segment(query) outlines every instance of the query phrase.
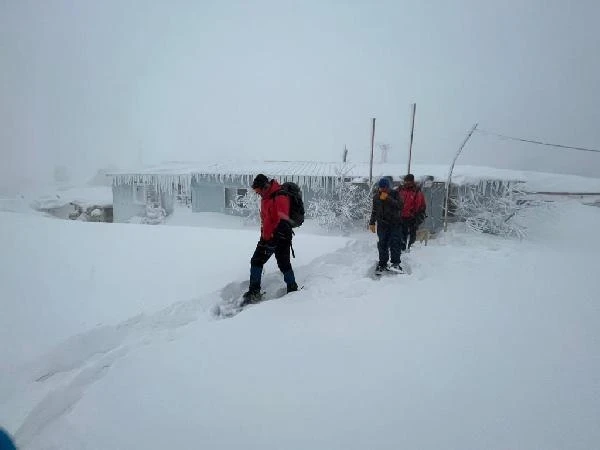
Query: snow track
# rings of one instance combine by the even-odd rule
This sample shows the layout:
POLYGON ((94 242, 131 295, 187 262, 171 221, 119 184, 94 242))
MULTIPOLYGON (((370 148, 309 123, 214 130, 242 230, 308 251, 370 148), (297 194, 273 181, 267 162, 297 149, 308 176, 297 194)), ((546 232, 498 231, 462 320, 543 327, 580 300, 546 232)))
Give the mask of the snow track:
MULTIPOLYGON (((299 235, 294 270, 305 290, 251 307, 229 320, 215 320, 214 308, 240 296, 247 286, 248 237, 222 230, 220 242, 228 238, 230 253, 216 263, 211 250, 218 251, 217 232, 201 241, 203 250, 176 265, 170 260, 163 266, 172 271, 150 270, 175 251, 167 246, 150 250, 160 256, 149 266, 141 265, 148 255, 141 246, 134 249, 144 258, 115 265, 120 277, 106 278, 106 266, 95 260, 96 282, 88 299, 79 290, 62 297, 50 289, 47 303, 12 276, 29 273, 6 263, 4 282, 15 285, 12 320, 20 318, 27 334, 9 323, 4 332, 12 346, 5 354, 18 355, 21 348, 28 356, 0 371, 0 422, 16 438, 20 449, 186 448, 200 441, 206 448, 237 448, 242 444, 260 448, 395 448, 401 446, 427 448, 596 448, 599 441, 594 421, 598 415, 595 350, 598 337, 597 279, 595 270, 600 241, 589 230, 598 229, 598 209, 567 204, 549 213, 551 221, 532 217, 533 237, 520 243, 454 229, 402 258, 402 264, 413 268, 412 276, 389 276, 374 282, 369 276, 377 256, 375 235, 367 233, 339 242, 308 235, 299 235), (66 330, 53 339, 51 323, 62 312, 66 330), (132 265, 136 274, 153 283, 151 289, 127 278, 132 265), (95 322, 99 305, 113 315, 95 322), (98 288, 115 294, 99 304, 98 288), (197 289, 176 291, 177 286, 195 281, 197 289), (363 427, 365 423, 385 424, 381 427, 363 427), (175 298, 190 300, 165 305, 175 298), (48 335, 48 344, 38 337, 48 335)), ((74 278, 89 270, 78 260, 58 270, 49 257, 33 271, 44 287, 65 269, 74 278)), ((266 266, 263 288, 276 294, 285 285, 273 261, 266 266)), ((29 236, 15 242, 13 254, 35 263, 29 236)), ((66 226, 55 230, 60 238, 88 227, 66 226)), ((121 233, 146 231, 126 226, 115 228, 121 233)), ((100 238, 96 258, 107 250, 100 238)), ((200 237, 190 233, 184 237, 186 244, 200 237)), ((60 245, 80 243, 76 238, 60 245)), ((169 233, 165 242, 178 238, 169 233)), ((123 251, 133 253, 131 244, 123 251)))
MULTIPOLYGON (((140 314, 118 324, 101 326, 71 337, 37 360, 9 374, 2 384, 15 386, 13 396, 28 391, 37 399, 34 407, 26 413, 15 434, 18 444, 24 448, 37 448, 38 439, 47 428, 71 410, 84 395, 87 388, 105 375, 117 361, 141 346, 147 345, 158 339, 173 339, 175 331, 204 317, 207 321, 236 315, 239 311, 232 305, 247 288, 247 280, 230 282, 219 291, 186 301, 181 301, 150 315, 140 314)), ((372 264, 373 240, 366 239, 352 241, 341 249, 318 257, 309 264, 295 268, 297 279, 309 288, 288 297, 292 299, 325 298, 336 291, 337 282, 346 278, 365 285, 354 293, 359 296, 368 291, 368 279, 356 278, 356 274, 365 274, 372 264)), ((277 270, 264 275, 263 288, 269 293, 267 298, 277 298, 285 293, 282 277, 277 270)))

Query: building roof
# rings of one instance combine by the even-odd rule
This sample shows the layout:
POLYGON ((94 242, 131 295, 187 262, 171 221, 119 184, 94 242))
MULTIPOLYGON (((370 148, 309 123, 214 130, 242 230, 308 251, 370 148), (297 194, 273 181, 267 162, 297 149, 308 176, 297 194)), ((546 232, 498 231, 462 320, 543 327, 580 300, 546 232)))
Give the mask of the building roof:
MULTIPOLYGON (((158 184, 176 181, 186 184, 190 182, 192 176, 224 179, 240 176, 249 181, 258 173, 263 173, 274 178, 299 181, 304 184, 320 184, 323 178, 339 178, 342 173, 346 177, 369 179, 369 163, 358 162, 280 161, 240 161, 238 162, 199 163, 187 162, 169 162, 156 166, 127 170, 114 171, 107 174, 115 177, 115 182, 119 184, 140 181, 158 184)), ((578 192, 600 192, 600 178, 591 178, 573 175, 503 169, 481 166, 456 165, 453 172, 452 182, 456 184, 472 184, 483 180, 490 181, 517 181, 524 182, 527 190, 551 192, 555 191, 578 192)), ((432 164, 415 164, 410 167, 416 177, 432 176, 434 181, 447 181, 449 166, 432 164)), ((374 180, 384 176, 390 176, 399 181, 406 173, 407 164, 385 163, 374 163, 372 173, 374 180)))

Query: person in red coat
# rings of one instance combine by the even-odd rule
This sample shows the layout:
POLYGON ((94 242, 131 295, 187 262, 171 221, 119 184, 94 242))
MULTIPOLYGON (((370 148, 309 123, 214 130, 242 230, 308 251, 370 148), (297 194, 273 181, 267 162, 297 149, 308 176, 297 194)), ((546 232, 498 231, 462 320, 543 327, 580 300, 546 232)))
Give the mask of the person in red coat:
POLYGON ((413 174, 407 174, 404 178, 404 183, 399 189, 399 194, 403 201, 403 208, 401 213, 403 240, 402 251, 409 249, 416 240, 416 232, 419 226, 425 218, 426 204, 425 197, 421 190, 416 184, 413 174))
POLYGON ((243 296, 243 305, 261 300, 261 282, 263 267, 274 253, 279 268, 282 273, 286 284, 288 293, 298 290, 290 260, 290 253, 293 235, 289 217, 290 209, 290 198, 286 195, 276 195, 282 186, 274 179, 269 180, 264 174, 258 174, 253 181, 252 188, 261 198, 260 216, 261 220, 261 235, 254 253, 251 259, 249 289, 243 296))

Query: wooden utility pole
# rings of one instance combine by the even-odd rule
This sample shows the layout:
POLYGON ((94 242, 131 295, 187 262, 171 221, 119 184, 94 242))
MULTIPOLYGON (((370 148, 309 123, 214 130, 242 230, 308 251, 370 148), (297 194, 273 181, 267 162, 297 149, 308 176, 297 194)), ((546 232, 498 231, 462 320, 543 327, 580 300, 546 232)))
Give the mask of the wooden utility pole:
POLYGON ((412 112, 410 139, 409 149, 408 160, 407 173, 411 173, 411 167, 412 151, 414 132, 414 127, 416 111, 416 103, 412 103, 412 112))
POLYGON ((372 171, 373 165, 374 147, 375 127, 375 118, 372 118, 372 128, 371 145, 370 162, 369 183, 369 188, 371 187, 372 183, 372 171))

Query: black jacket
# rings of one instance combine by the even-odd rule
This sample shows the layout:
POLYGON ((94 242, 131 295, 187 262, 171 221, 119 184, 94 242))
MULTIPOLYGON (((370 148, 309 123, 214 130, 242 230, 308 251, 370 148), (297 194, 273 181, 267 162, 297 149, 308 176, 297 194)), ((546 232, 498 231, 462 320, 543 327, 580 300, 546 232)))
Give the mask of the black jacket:
POLYGON ((392 190, 388 192, 388 196, 386 200, 380 200, 380 194, 378 191, 373 197, 373 202, 371 215, 369 224, 373 225, 377 222, 379 226, 384 225, 399 225, 401 222, 401 214, 403 203, 401 198, 396 190, 392 190))

